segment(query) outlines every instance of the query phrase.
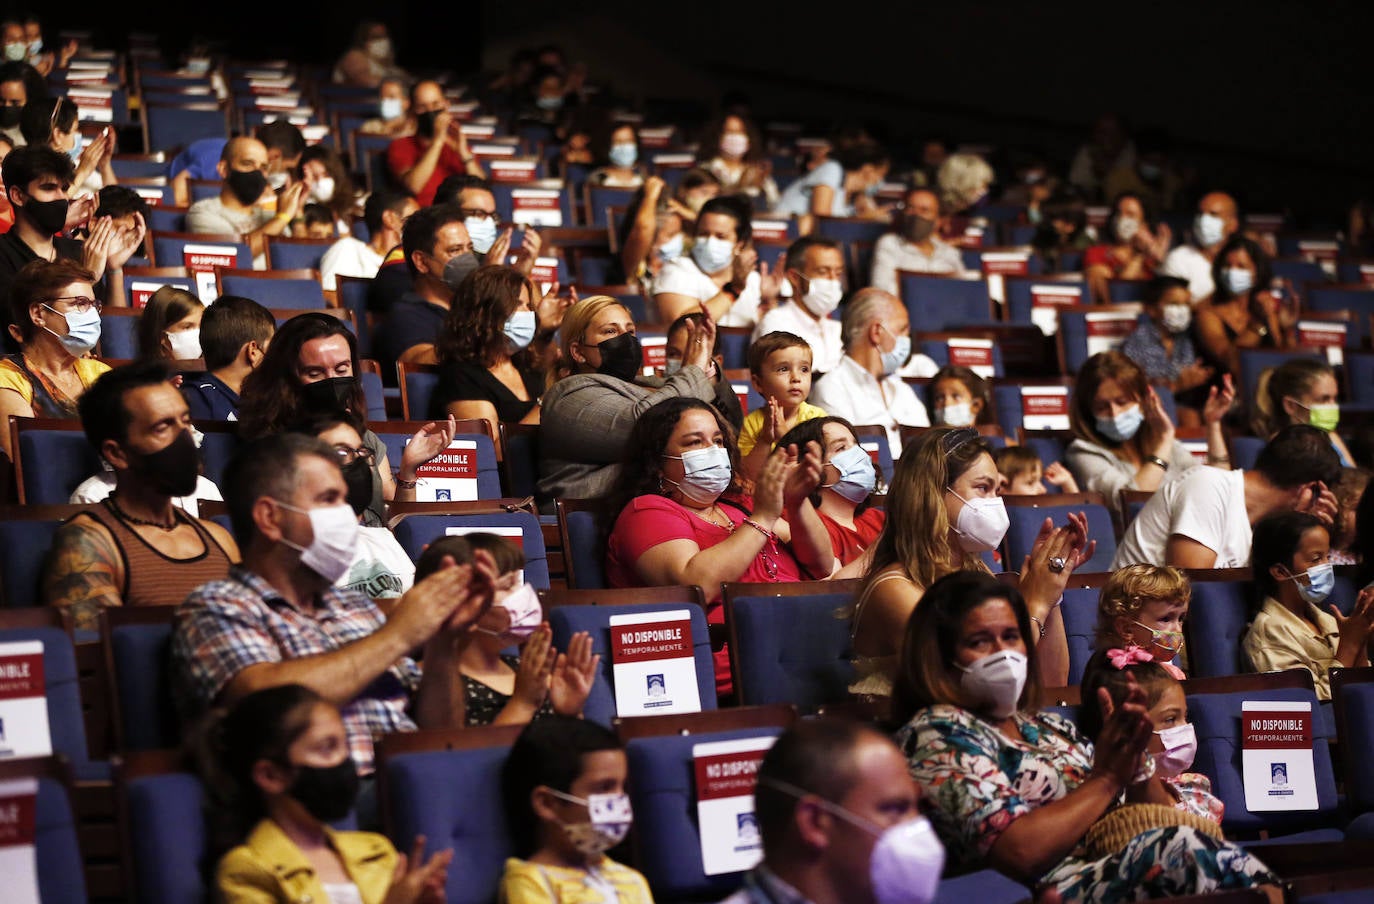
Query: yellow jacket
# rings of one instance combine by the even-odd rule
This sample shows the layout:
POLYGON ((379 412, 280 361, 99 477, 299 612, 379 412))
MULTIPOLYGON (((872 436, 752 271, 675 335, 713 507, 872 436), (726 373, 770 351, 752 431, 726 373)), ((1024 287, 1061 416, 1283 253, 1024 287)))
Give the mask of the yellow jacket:
MULTIPOLYGON (((544 866, 515 858, 506 861, 499 897, 500 904, 605 904, 607 897, 591 883, 588 871, 554 866, 544 866)), ((652 896, 645 877, 635 870, 604 857, 596 868, 601 879, 614 888, 619 904, 653 904, 652 896)))
MULTIPOLYGON (((272 819, 264 819, 253 829, 245 843, 229 851, 217 865, 215 900, 224 904, 328 904, 329 897, 306 857, 272 819)), ((390 842, 381 835, 362 832, 335 832, 326 827, 325 831, 330 844, 339 855, 347 873, 357 887, 365 904, 380 904, 386 896, 395 871, 398 855, 390 842)))

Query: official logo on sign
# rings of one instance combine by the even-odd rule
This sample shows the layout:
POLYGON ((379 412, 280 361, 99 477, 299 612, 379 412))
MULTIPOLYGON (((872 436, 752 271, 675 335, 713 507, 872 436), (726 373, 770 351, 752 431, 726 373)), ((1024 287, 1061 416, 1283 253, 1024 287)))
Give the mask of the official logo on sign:
POLYGON ((651 697, 656 697, 663 696, 666 692, 664 674, 651 674, 646 677, 647 694, 651 697))

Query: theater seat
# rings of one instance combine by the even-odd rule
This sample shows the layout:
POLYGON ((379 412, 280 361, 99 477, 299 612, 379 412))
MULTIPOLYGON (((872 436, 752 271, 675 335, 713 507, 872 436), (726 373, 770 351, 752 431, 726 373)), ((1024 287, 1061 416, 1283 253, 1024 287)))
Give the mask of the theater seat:
POLYGON ((205 855, 208 843, 202 804, 204 792, 196 776, 188 772, 171 772, 117 780, 121 805, 127 824, 127 850, 132 869, 131 879, 134 894, 129 897, 144 904, 204 904, 208 897, 200 862, 205 855))

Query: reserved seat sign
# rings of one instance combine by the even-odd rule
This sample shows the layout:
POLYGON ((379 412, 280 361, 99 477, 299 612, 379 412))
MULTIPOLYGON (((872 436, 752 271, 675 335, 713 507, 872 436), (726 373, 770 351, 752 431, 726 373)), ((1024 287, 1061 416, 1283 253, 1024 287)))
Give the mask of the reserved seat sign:
POLYGON ((36 856, 36 808, 37 780, 32 778, 0 781, 0 876, 4 876, 5 898, 6 904, 40 904, 36 856))
POLYGON ((685 609, 611 616, 609 620, 613 680, 617 714, 622 717, 698 712, 701 708, 689 611, 685 609))
POLYGON ((756 817, 754 795, 758 770, 766 752, 776 740, 770 736, 757 738, 696 744, 693 749, 700 840, 704 874, 710 876, 751 870, 762 859, 762 841, 756 817))
POLYGON ((1242 762, 1246 807, 1250 812, 1317 810, 1318 804, 1313 758, 1312 708, 1309 702, 1245 701, 1242 705, 1242 762))
POLYGON ((42 641, 24 641, 0 644, 0 759, 16 759, 50 756, 52 752, 45 689, 42 641))

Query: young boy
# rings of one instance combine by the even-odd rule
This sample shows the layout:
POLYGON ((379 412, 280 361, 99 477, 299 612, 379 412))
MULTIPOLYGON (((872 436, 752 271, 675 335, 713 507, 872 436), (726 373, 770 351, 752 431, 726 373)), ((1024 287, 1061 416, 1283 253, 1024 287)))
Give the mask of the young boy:
POLYGON ((1049 492, 1045 486, 1046 481, 1055 487, 1058 493, 1078 493, 1079 489, 1070 472, 1059 462, 1052 463, 1045 469, 1038 455, 1027 446, 1008 446, 996 451, 995 461, 1001 480, 999 495, 1041 495, 1049 492))
POLYGON ((777 331, 762 336, 751 345, 747 356, 752 385, 765 398, 765 406, 748 414, 744 420, 738 443, 744 475, 751 480, 757 479, 777 440, 801 422, 826 415, 825 410, 805 402, 811 391, 812 349, 806 340, 789 332, 777 331))
POLYGON ((305 206, 302 216, 304 223, 305 237, 315 239, 337 238, 337 231, 333 214, 328 208, 320 204, 312 203, 305 206))

